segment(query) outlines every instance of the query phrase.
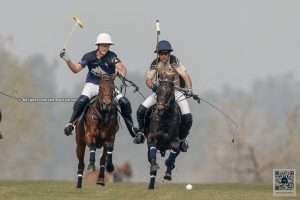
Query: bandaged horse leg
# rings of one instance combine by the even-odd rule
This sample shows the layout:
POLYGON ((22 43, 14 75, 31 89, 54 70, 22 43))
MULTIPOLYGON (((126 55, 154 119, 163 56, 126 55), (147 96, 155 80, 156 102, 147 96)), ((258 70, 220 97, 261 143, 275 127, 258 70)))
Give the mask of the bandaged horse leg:
POLYGON ((87 170, 95 171, 96 170, 95 163, 96 147, 96 146, 94 143, 89 146, 90 153, 89 164, 87 168, 87 170))
POLYGON ((169 133, 172 133, 172 136, 170 144, 170 148, 171 150, 167 159, 165 160, 166 170, 164 178, 166 180, 171 180, 172 178, 172 171, 175 167, 175 163, 176 159, 180 152, 180 141, 179 137, 180 131, 178 124, 177 124, 173 124, 177 122, 178 123, 180 122, 180 116, 178 111, 176 110, 174 110, 172 121, 169 125, 169 129, 168 130, 169 133))
POLYGON ((112 172, 114 171, 114 166, 112 160, 113 147, 113 143, 106 143, 105 146, 106 144, 107 151, 107 155, 106 166, 106 170, 111 173, 112 172))
POLYGON ((84 168, 85 167, 84 162, 84 157, 86 145, 85 143, 81 142, 82 143, 78 143, 76 148, 76 152, 79 163, 78 161, 77 181, 77 185, 76 186, 77 188, 81 188, 82 187, 82 183, 84 168))
POLYGON ((105 144, 104 146, 102 155, 100 159, 100 168, 96 184, 98 184, 104 186, 105 184, 104 178, 105 174, 105 167, 107 155, 107 148, 105 144))
POLYGON ((149 146, 148 144, 148 160, 150 163, 150 180, 149 184, 148 189, 154 189, 156 174, 157 176, 157 171, 159 168, 158 164, 156 162, 156 157, 157 149, 155 145, 154 144, 150 144, 149 146))
POLYGON ((176 151, 172 149, 170 152, 169 156, 168 157, 165 162, 166 168, 166 170, 164 178, 166 180, 172 180, 172 171, 175 167, 175 162, 177 157, 180 153, 180 151, 178 148, 176 151))
POLYGON ((186 141, 186 137, 189 135, 191 127, 192 127, 192 121, 193 123, 192 114, 190 113, 186 114, 183 114, 181 117, 181 122, 179 138, 181 141, 180 147, 182 152, 186 152, 188 148, 188 145, 186 141))

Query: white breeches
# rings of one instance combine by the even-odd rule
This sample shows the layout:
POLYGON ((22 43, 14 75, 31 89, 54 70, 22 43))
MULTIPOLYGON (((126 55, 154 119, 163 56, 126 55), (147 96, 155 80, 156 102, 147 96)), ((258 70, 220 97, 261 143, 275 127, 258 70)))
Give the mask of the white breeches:
MULTIPOLYGON (((90 98, 88 99, 90 99, 95 96, 98 95, 99 89, 99 85, 87 82, 88 83, 85 83, 84 87, 81 93, 81 95, 85 95, 86 96, 90 98)), ((122 99, 123 95, 119 90, 115 88, 115 91, 117 95, 114 99, 118 101, 121 97, 122 99)))
MULTIPOLYGON (((175 97, 176 101, 178 104, 180 108, 182 115, 191 113, 190 110, 190 108, 188 102, 183 93, 179 91, 175 91, 175 97)), ((154 93, 152 93, 142 104, 144 107, 149 108, 155 104, 156 102, 156 94, 154 93)))

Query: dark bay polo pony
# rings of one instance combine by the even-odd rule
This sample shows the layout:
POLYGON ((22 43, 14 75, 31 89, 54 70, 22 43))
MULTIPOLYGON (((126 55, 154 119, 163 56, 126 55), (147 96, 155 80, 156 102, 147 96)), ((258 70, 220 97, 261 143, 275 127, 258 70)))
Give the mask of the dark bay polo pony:
POLYGON ((179 155, 180 151, 179 134, 179 129, 181 121, 181 117, 180 110, 177 104, 176 105, 174 90, 175 90, 174 85, 175 72, 166 72, 160 75, 159 80, 159 86, 156 92, 157 98, 157 103, 152 107, 148 113, 146 118, 145 131, 145 135, 147 139, 148 151, 148 160, 150 163, 150 180, 148 188, 150 189, 154 189, 155 182, 155 178, 157 173, 158 167, 156 160, 157 149, 158 149, 163 157, 166 151, 170 149, 170 153, 168 157, 165 162, 166 168, 164 179, 171 180, 171 173, 175 166, 175 158, 179 155))
POLYGON ((115 76, 100 74, 99 92, 97 97, 95 99, 89 106, 82 117, 77 121, 76 126, 76 140, 77 146, 76 150, 79 163, 78 162, 77 183, 77 188, 82 188, 82 179, 84 168, 84 157, 86 146, 87 145, 90 149, 103 148, 103 152, 100 161, 100 169, 96 184, 105 185, 104 176, 105 178, 105 167, 108 172, 112 172, 114 170, 114 166, 112 162, 112 155, 115 138, 115 136, 119 128, 118 121, 118 114, 117 105, 114 100, 115 96, 115 86, 114 82, 115 76))

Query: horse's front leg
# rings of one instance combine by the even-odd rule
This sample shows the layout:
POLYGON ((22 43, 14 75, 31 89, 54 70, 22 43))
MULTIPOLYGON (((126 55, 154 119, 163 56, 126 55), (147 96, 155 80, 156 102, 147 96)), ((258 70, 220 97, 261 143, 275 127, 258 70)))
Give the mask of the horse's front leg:
POLYGON ((96 170, 95 163, 96 148, 96 144, 94 143, 92 143, 89 147, 90 153, 89 164, 87 168, 87 170, 95 171, 96 170))
MULTIPOLYGON (((176 159, 180 152, 179 133, 179 129, 178 124, 180 124, 178 118, 174 118, 172 123, 169 124, 168 132, 171 136, 171 140, 170 144, 171 150, 168 157, 165 162, 166 168, 166 170, 164 178, 166 180, 172 180, 172 171, 175 167, 175 163, 176 159)), ((173 115, 176 116, 176 113, 173 115)))
POLYGON ((82 183, 84 168, 84 157, 86 145, 83 141, 78 141, 77 143, 76 152, 79 163, 78 161, 77 181, 77 185, 76 186, 77 188, 81 188, 82 187, 82 183))
POLYGON ((106 166, 106 170, 110 173, 114 171, 114 166, 112 161, 113 147, 114 146, 113 142, 109 142, 111 143, 106 143, 105 145, 107 149, 107 155, 106 166))
POLYGON ((172 180, 172 171, 175 167, 175 163, 176 159, 180 152, 179 133, 179 127, 180 121, 177 116, 178 116, 176 112, 172 115, 175 116, 169 124, 168 128, 168 132, 170 136, 171 140, 170 145, 171 150, 168 158, 166 159, 165 164, 167 169, 166 170, 164 178, 166 180, 172 180))
POLYGON ((159 131, 160 117, 158 114, 159 113, 152 113, 152 115, 150 119, 149 132, 147 139, 148 149, 148 160, 150 164, 150 183, 149 181, 148 189, 154 189, 156 176, 157 175, 157 171, 159 168, 159 167, 156 160, 157 148, 157 139, 159 131))
POLYGON ((107 154, 107 149, 104 144, 103 150, 102 157, 101 155, 100 162, 100 168, 98 176, 97 181, 96 183, 103 186, 105 185, 104 177, 105 175, 105 166, 107 154))
POLYGON ((150 181, 148 187, 148 189, 154 189, 155 184, 155 180, 157 173, 157 169, 158 171, 159 167, 156 161, 156 157, 157 151, 156 143, 150 139, 149 143, 148 144, 148 160, 150 164, 150 181))
POLYGON ((172 180, 172 171, 175 167, 175 163, 176 159, 180 152, 180 150, 178 149, 174 150, 172 149, 168 157, 165 162, 166 168, 166 170, 164 178, 166 180, 172 180))

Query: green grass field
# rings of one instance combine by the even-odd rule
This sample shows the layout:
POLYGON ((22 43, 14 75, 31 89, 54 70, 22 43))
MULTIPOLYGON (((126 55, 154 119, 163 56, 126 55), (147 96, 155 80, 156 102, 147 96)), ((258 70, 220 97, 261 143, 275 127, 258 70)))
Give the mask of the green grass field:
POLYGON ((156 190, 150 192, 147 188, 147 184, 143 183, 139 184, 135 183, 109 184, 104 187, 93 185, 86 186, 82 189, 75 189, 73 182, 43 181, 23 181, 19 182, 11 181, 0 181, 0 199, 3 200, 19 199, 24 200, 75 200, 90 200, 94 199, 101 200, 113 200, 117 199, 124 200, 202 200, 200 199, 209 200, 265 200, 274 199, 278 200, 283 199, 300 199, 300 197, 272 197, 272 185, 239 184, 193 184, 193 190, 187 191, 184 184, 159 184, 156 190))

